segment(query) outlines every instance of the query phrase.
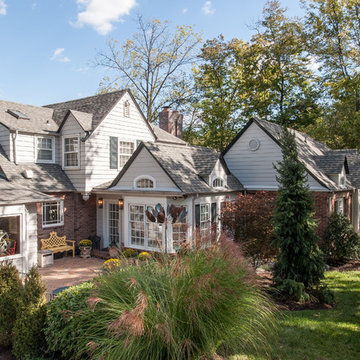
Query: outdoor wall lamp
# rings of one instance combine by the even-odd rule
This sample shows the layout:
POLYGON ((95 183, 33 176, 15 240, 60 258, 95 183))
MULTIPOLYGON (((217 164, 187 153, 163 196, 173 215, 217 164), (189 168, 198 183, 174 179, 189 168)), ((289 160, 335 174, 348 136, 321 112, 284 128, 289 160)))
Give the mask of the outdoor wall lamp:
POLYGON ((103 208, 103 198, 98 198, 97 202, 98 204, 98 206, 100 209, 103 208))
POLYGON ((123 199, 119 199, 118 201, 118 205, 120 210, 123 210, 124 206, 124 200, 123 199))

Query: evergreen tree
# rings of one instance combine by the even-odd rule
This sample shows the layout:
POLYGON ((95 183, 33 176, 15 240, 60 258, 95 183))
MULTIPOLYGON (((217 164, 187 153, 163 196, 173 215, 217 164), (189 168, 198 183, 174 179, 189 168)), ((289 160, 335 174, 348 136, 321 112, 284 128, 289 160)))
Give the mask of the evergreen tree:
POLYGON ((319 284, 324 274, 324 264, 321 252, 317 244, 318 240, 316 233, 316 223, 313 218, 314 212, 313 199, 307 183, 307 173, 304 164, 299 160, 295 139, 295 135, 285 128, 280 140, 283 158, 276 168, 278 174, 277 179, 279 186, 274 219, 276 243, 280 250, 273 272, 275 286, 286 296, 295 298, 299 300, 308 298, 308 291, 319 284))

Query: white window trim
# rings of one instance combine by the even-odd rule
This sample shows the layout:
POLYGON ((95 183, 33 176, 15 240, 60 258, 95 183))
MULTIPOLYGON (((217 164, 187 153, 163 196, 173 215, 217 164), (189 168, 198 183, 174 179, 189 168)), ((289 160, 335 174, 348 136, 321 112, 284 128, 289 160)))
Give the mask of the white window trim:
POLYGON ((136 145, 136 141, 125 139, 118 138, 118 170, 122 169, 125 166, 120 166, 120 156, 129 156, 129 160, 130 159, 132 155, 133 155, 137 148, 136 145), (130 154, 121 153, 120 150, 120 142, 133 143, 133 152, 130 154))
MULTIPOLYGON (((127 218, 128 224, 128 234, 126 247, 127 247, 140 250, 144 250, 154 252, 161 252, 162 250, 161 248, 148 246, 148 232, 146 224, 150 222, 147 220, 145 212, 144 213, 144 245, 138 245, 132 244, 131 240, 130 211, 130 207, 133 206, 144 206, 145 211, 148 206, 155 206, 153 205, 147 205, 143 203, 128 203, 128 220, 127 218)), ((162 230, 162 237, 161 242, 164 247, 165 225, 163 224, 158 224, 163 227, 162 230)))
POLYGON ((64 136, 62 140, 62 168, 65 169, 69 170, 74 169, 80 169, 80 160, 81 162, 80 153, 81 142, 80 139, 80 135, 75 135, 71 136, 64 136), (77 138, 78 140, 78 150, 77 154, 78 158, 78 166, 66 166, 65 163, 65 139, 70 139, 73 138, 77 138))
POLYGON ((63 226, 64 224, 64 201, 62 200, 58 201, 50 201, 42 203, 42 228, 46 228, 63 226), (48 224, 44 224, 43 221, 44 221, 43 216, 44 208, 44 204, 48 204, 46 203, 60 203, 60 222, 58 223, 48 224))
POLYGON ((156 189, 156 182, 155 178, 149 175, 140 175, 135 178, 134 181, 133 185, 134 189, 138 189, 146 191, 151 191, 156 189), (137 187, 137 181, 143 179, 147 179, 152 181, 154 186, 151 188, 141 188, 137 187))
POLYGON ((23 256, 23 242, 24 238, 25 220, 25 215, 24 217, 22 213, 16 213, 12 214, 1 214, 0 217, 15 217, 19 216, 20 218, 20 226, 19 253, 17 254, 0 257, 0 263, 3 261, 16 259, 17 258, 22 258, 23 256))
POLYGON ((215 189, 224 189, 225 187, 225 179, 223 177, 217 176, 215 177, 213 177, 211 184, 211 186, 215 189), (216 180, 218 179, 222 180, 223 184, 223 186, 215 186, 213 185, 215 180, 216 180))
POLYGON ((55 163, 55 137, 43 136, 36 136, 35 155, 36 163, 55 163), (44 160, 38 159, 38 139, 42 139, 43 138, 51 139, 52 145, 52 160, 44 160))

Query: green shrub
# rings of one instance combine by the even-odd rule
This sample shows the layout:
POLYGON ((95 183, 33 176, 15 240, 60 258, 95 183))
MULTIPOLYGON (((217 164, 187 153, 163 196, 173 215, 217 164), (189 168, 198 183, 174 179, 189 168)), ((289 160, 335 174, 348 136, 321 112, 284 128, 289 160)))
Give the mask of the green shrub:
POLYGON ((91 311, 87 311, 79 318, 77 335, 81 335, 81 340, 77 344, 82 355, 88 358, 126 360, 144 359, 144 353, 147 360, 170 359, 195 359, 201 356, 211 357, 217 350, 224 354, 242 350, 247 346, 258 346, 268 344, 269 335, 273 330, 273 309, 266 297, 253 286, 253 275, 244 263, 237 246, 232 240, 223 240, 221 244, 210 249, 190 251, 181 257, 166 256, 160 261, 145 261, 136 266, 125 265, 120 272, 115 272, 98 277, 95 298, 91 311))
POLYGON ((286 279, 279 283, 277 287, 281 294, 286 294, 286 297, 291 300, 302 302, 306 302, 310 300, 310 298, 309 294, 305 291, 305 287, 303 283, 290 279, 286 279))
POLYGON ((0 346, 9 347, 12 343, 12 337, 13 327, 15 322, 17 309, 22 305, 22 295, 23 291, 19 273, 15 266, 8 262, 1 262, 0 265, 0 346))
POLYGON ((79 336, 82 331, 78 324, 79 317, 81 316, 82 312, 88 309, 87 299, 90 297, 94 284, 90 282, 87 282, 80 285, 71 287, 68 289, 62 292, 52 301, 47 304, 47 312, 46 325, 44 331, 49 350, 61 355, 66 359, 76 358, 78 345, 78 340, 79 336))
POLYGON ((349 220, 345 216, 335 213, 329 217, 328 225, 325 231, 321 247, 327 262, 331 264, 335 264, 344 262, 350 258, 359 256, 360 252, 360 245, 359 238, 349 220))
POLYGON ((37 267, 32 267, 26 276, 24 282, 23 301, 22 305, 17 310, 13 331, 13 346, 12 353, 19 359, 23 359, 34 358, 41 355, 41 351, 45 346, 45 340, 43 330, 45 324, 46 308, 45 310, 46 296, 46 289, 43 283, 37 267))
POLYGON ((125 249, 122 253, 123 256, 127 258, 136 257, 138 253, 136 250, 130 248, 126 248, 128 249, 125 249))
POLYGON ((43 331, 46 315, 46 309, 44 305, 39 307, 31 304, 19 308, 18 314, 13 329, 13 345, 12 352, 16 357, 16 358, 21 360, 26 359, 33 359, 41 355, 42 351, 46 348, 46 343, 43 331))

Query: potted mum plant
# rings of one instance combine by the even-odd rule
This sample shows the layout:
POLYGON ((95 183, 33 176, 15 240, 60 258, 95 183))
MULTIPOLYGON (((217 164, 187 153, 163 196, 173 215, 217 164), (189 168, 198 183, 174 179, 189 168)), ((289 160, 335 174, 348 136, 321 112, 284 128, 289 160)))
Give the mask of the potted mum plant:
POLYGON ((92 245, 92 241, 88 239, 84 239, 79 242, 80 256, 82 258, 90 258, 91 256, 92 245))

